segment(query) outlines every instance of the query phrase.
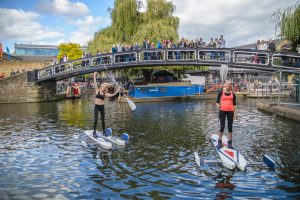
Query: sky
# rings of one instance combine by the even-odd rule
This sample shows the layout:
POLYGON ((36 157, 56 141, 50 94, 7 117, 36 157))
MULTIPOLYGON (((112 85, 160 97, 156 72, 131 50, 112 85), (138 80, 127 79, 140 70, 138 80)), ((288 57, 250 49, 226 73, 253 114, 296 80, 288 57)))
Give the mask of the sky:
MULTIPOLYGON (((59 45, 60 43, 73 42, 85 45, 91 40, 95 32, 110 25, 111 21, 107 9, 113 7, 114 0, 0 0, 0 41, 5 52, 7 47, 13 52, 14 43, 21 44, 38 44, 59 45)), ((259 39, 269 40, 275 38, 275 24, 270 21, 271 15, 279 9, 282 10, 287 7, 296 4, 300 0, 172 0, 176 8, 174 15, 180 18, 179 31, 179 36, 192 40, 198 39, 201 37, 208 42, 210 37, 216 38, 223 34, 228 48, 251 43, 255 43, 259 39)))

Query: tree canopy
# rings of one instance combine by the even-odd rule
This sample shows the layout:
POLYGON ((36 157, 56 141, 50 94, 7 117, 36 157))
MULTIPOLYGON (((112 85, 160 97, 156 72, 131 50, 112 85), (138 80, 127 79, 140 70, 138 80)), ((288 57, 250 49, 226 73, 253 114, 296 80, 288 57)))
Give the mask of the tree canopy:
POLYGON ((283 11, 279 10, 272 15, 271 20, 275 22, 275 27, 277 32, 279 32, 279 36, 290 40, 294 43, 294 47, 298 44, 300 43, 300 5, 298 2, 297 4, 289 7, 284 10, 283 11))
POLYGON ((70 59, 68 60, 73 60, 81 58, 83 52, 80 48, 80 45, 75 43, 61 43, 58 48, 59 48, 58 60, 65 55, 70 59))
POLYGON ((95 54, 97 50, 104 51, 110 51, 113 44, 121 43, 124 44, 135 44, 137 41, 140 45, 145 38, 155 43, 159 40, 171 39, 177 42, 179 35, 178 37, 179 18, 174 16, 175 7, 172 2, 165 0, 147 0, 145 5, 139 0, 114 0, 114 7, 107 9, 109 10, 112 22, 110 26, 95 33, 88 45, 88 50, 95 54), (141 9, 144 5, 146 9, 143 13, 141 9))

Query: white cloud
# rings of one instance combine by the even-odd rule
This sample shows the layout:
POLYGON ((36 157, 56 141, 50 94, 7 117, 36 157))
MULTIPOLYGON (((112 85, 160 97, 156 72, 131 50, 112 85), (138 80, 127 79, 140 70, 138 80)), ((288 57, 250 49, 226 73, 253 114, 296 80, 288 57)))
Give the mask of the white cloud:
POLYGON ((222 33, 227 41, 227 47, 230 47, 250 43, 254 43, 259 39, 269 39, 275 37, 275 25, 270 20, 272 14, 280 8, 282 9, 295 4, 298 0, 259 0, 210 0, 175 0, 173 1, 176 6, 175 16, 180 17, 179 33, 180 35, 189 39, 194 39, 202 37, 205 41, 209 41, 209 37, 219 37, 222 33))
POLYGON ((57 45, 57 46, 61 44, 62 43, 67 43, 67 41, 66 40, 61 38, 62 39, 55 40, 50 42, 48 41, 39 41, 34 44, 41 45, 49 45, 49 44, 53 45, 57 45))
POLYGON ((138 10, 141 12, 145 12, 147 9, 147 0, 140 0, 141 6, 142 7, 138 10))
POLYGON ((58 38, 63 36, 63 34, 48 27, 43 26, 38 22, 39 14, 34 12, 27 12, 20 9, 12 9, 0 8, 0 40, 9 40, 11 39, 16 40, 20 39, 24 42, 37 42, 41 41, 45 39, 53 39, 58 38))
POLYGON ((93 36, 95 31, 97 31, 100 26, 105 27, 110 23, 108 19, 103 18, 99 17, 87 16, 82 19, 76 20, 77 21, 73 21, 69 22, 73 25, 75 25, 78 27, 77 30, 71 33, 70 42, 73 42, 78 43, 82 45, 87 45, 87 43, 93 36))
POLYGON ((84 3, 78 2, 71 2, 68 0, 41 0, 37 5, 38 9, 41 11, 55 14, 60 15, 62 15, 71 17, 75 17, 87 15, 89 13, 89 9, 88 8, 84 3))

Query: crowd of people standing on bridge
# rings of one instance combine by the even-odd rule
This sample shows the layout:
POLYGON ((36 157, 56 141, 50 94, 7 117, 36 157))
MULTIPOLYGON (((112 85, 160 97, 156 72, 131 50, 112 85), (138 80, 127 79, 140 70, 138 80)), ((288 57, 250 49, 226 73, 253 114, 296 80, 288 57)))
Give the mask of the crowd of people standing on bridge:
POLYGON ((57 56, 56 55, 53 59, 52 65, 54 65, 59 64, 64 62, 68 62, 69 60, 68 56, 65 54, 58 60, 57 56))
POLYGON ((276 46, 273 40, 271 38, 268 42, 263 40, 258 40, 255 46, 255 49, 258 50, 263 50, 272 51, 270 52, 276 51, 276 46))
MULTIPOLYGON (((226 41, 223 36, 222 34, 219 38, 210 38, 210 41, 207 43, 203 41, 203 37, 195 40, 190 40, 190 41, 184 38, 180 38, 182 39, 177 43, 174 42, 173 39, 169 39, 159 40, 155 43, 150 41, 149 39, 145 38, 144 39, 141 45, 136 42, 133 46, 133 44, 121 44, 120 41, 117 45, 113 45, 109 53, 114 53, 112 54, 120 53, 136 51, 141 50, 164 49, 165 48, 225 48, 226 41)), ((162 59, 162 55, 159 53, 145 53, 144 55, 145 59, 159 60, 162 59)), ((133 54, 132 55, 124 56, 117 56, 117 61, 121 60, 126 62, 131 61, 135 61, 135 58, 133 54)), ((179 57, 186 56, 184 55, 176 55, 176 60, 179 57)))
POLYGON ((222 34, 219 38, 210 38, 210 41, 207 43, 203 41, 203 38, 196 39, 194 42, 194 40, 190 40, 183 38, 177 43, 175 43, 173 39, 169 39, 159 40, 155 43, 146 38, 144 38, 143 42, 140 46, 137 42, 134 44, 121 44, 120 41, 117 45, 113 45, 110 52, 106 51, 105 53, 120 53, 128 51, 136 51, 144 49, 147 50, 152 49, 173 48, 225 48, 225 45, 226 41, 223 36, 222 34))
MULTIPOLYGON (((193 40, 189 40, 185 38, 181 38, 177 44, 173 39, 167 39, 159 40, 156 42, 151 41, 148 39, 146 37, 140 45, 137 41, 133 44, 123 44, 120 42, 117 44, 112 45, 111 49, 106 49, 102 50, 98 49, 95 55, 88 51, 82 54, 82 58, 88 58, 97 55, 113 53, 114 54, 130 52, 142 50, 160 49, 169 48, 226 48, 226 39, 221 35, 215 38, 211 37, 208 42, 203 41, 203 38, 193 40)), ((276 43, 271 39, 268 41, 262 40, 258 40, 254 48, 255 50, 276 51, 276 43)), ((124 62, 135 61, 134 54, 129 54, 126 56, 117 56, 118 61, 122 60, 124 62)), ((259 58, 259 54, 251 57, 253 63, 264 63, 264 58, 259 58)), ((211 59, 216 59, 216 57, 224 58, 224 53, 219 52, 220 55, 214 55, 217 53, 210 52, 208 57, 211 59)), ((54 59, 53 64, 63 63, 69 60, 65 54, 58 63, 56 56, 54 59)), ((288 44, 283 44, 280 50, 285 51, 290 50, 288 44)), ((90 61, 86 60, 82 62, 82 66, 88 66, 90 61)), ((163 57, 160 55, 155 55, 158 60, 163 57)), ((109 63, 110 61, 108 60, 103 63, 109 63)), ((103 61, 99 59, 98 64, 103 61)), ((299 46, 298 51, 300 50, 299 46)))
MULTIPOLYGON (((226 47, 226 39, 221 35, 213 39, 212 36, 208 42, 203 41, 203 38, 193 40, 189 40, 185 38, 181 38, 178 43, 171 39, 167 39, 159 40, 156 42, 151 41, 148 39, 146 37, 140 45, 137 41, 133 44, 123 44, 120 42, 117 44, 112 45, 111 49, 106 49, 102 50, 98 49, 95 55, 88 51, 82 54, 82 59, 81 64, 83 67, 91 65, 91 59, 83 59, 88 58, 98 55, 107 54, 111 53, 116 55, 114 57, 116 63, 121 62, 127 62, 136 61, 136 55, 133 51, 148 50, 150 52, 144 52, 142 60, 161 60, 165 58, 164 56, 171 60, 182 60, 195 59, 196 56, 194 55, 193 51, 169 51, 168 55, 164 55, 164 52, 155 51, 151 52, 151 50, 157 49, 172 48, 205 48, 212 49, 221 48, 220 50, 206 51, 208 50, 200 51, 199 54, 199 59, 206 60, 215 60, 226 61, 231 58, 227 54, 225 50, 223 52, 222 48, 227 48, 226 47)), ((245 54, 237 54, 236 59, 240 62, 246 63, 250 63, 265 64, 267 60, 266 54, 257 53, 256 55, 252 54, 247 55, 245 54)), ((276 44, 271 38, 269 41, 259 40, 257 42, 252 48, 256 50, 260 50, 272 52, 276 51, 276 44)), ((282 58, 282 61, 288 66, 296 66, 296 67, 300 64, 299 59, 289 60, 282 58)), ((109 64, 112 60, 106 56, 97 58, 96 65, 105 64, 109 64)), ((68 58, 65 54, 58 63, 56 56, 54 59, 53 64, 63 63, 68 61, 68 58)), ((287 44, 283 44, 280 50, 289 50, 290 46, 287 44)), ((62 71, 64 69, 59 69, 62 71)), ((298 52, 300 48, 299 46, 298 52)))

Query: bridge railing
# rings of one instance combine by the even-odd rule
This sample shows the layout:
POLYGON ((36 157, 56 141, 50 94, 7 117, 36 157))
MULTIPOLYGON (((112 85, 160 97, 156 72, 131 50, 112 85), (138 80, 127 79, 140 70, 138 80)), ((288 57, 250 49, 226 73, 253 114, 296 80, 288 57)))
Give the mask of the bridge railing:
POLYGON ((270 57, 269 53, 257 52, 253 51, 233 51, 233 62, 236 63, 244 64, 257 65, 257 66, 261 65, 265 65, 265 66, 270 64, 270 57))
POLYGON ((74 61, 73 63, 72 61, 73 67, 72 65, 72 70, 75 70, 80 69, 84 67, 92 65, 91 64, 91 59, 89 58, 82 58, 82 59, 74 61))
POLYGON ((125 52, 127 53, 118 53, 113 55, 113 60, 115 64, 121 64, 121 63, 123 64, 128 63, 137 62, 137 55, 139 55, 135 52, 127 52, 129 53, 125 52))
POLYGON ((199 61, 218 62, 230 62, 231 60, 231 51, 229 50, 224 50, 208 49, 204 49, 202 50, 198 50, 198 59, 199 61))
POLYGON ((38 77, 38 79, 40 79, 55 75, 56 74, 62 73, 68 71, 72 71, 73 69, 73 63, 75 62, 71 61, 73 62, 68 62, 55 65, 39 70, 37 75, 38 77))
POLYGON ((293 67, 300 68, 300 55, 294 55, 278 54, 273 54, 272 65, 272 66, 283 67, 293 67))
POLYGON ((171 49, 167 49, 167 61, 196 61, 197 59, 197 52, 196 50, 186 49, 174 49, 176 50, 171 49))
POLYGON ((74 62, 77 62, 75 61, 68 61, 70 62, 62 63, 55 65, 39 70, 37 75, 38 79, 46 78, 47 77, 66 72, 71 71, 74 69, 73 66, 74 62))
POLYGON ((155 62, 159 61, 157 62, 165 61, 166 57, 165 51, 163 50, 150 50, 152 51, 146 50, 141 50, 143 51, 139 52, 139 62, 155 62))
POLYGON ((72 71, 82 69, 87 67, 98 66, 104 64, 110 65, 111 63, 112 55, 99 55, 97 56, 84 58, 70 61, 63 63, 58 64, 56 65, 50 66, 46 68, 39 70, 37 75, 38 79, 40 79, 47 78, 47 77, 72 71))
POLYGON ((103 54, 62 63, 38 70, 38 80, 45 79, 62 74, 66 74, 73 71, 99 66, 104 64, 108 66, 123 66, 135 64, 145 65, 148 63, 160 63, 164 64, 185 63, 205 64, 222 63, 226 63, 229 65, 241 67, 242 66, 246 66, 261 67, 262 69, 267 66, 269 68, 275 67, 275 69, 284 68, 300 69, 300 55, 298 54, 275 53, 264 51, 230 49, 194 48, 171 48, 169 49, 154 49, 120 53, 112 54, 103 54))
POLYGON ((106 65, 110 65, 112 60, 112 55, 98 55, 96 56, 91 58, 92 60, 92 66, 97 66, 105 64, 106 65))

